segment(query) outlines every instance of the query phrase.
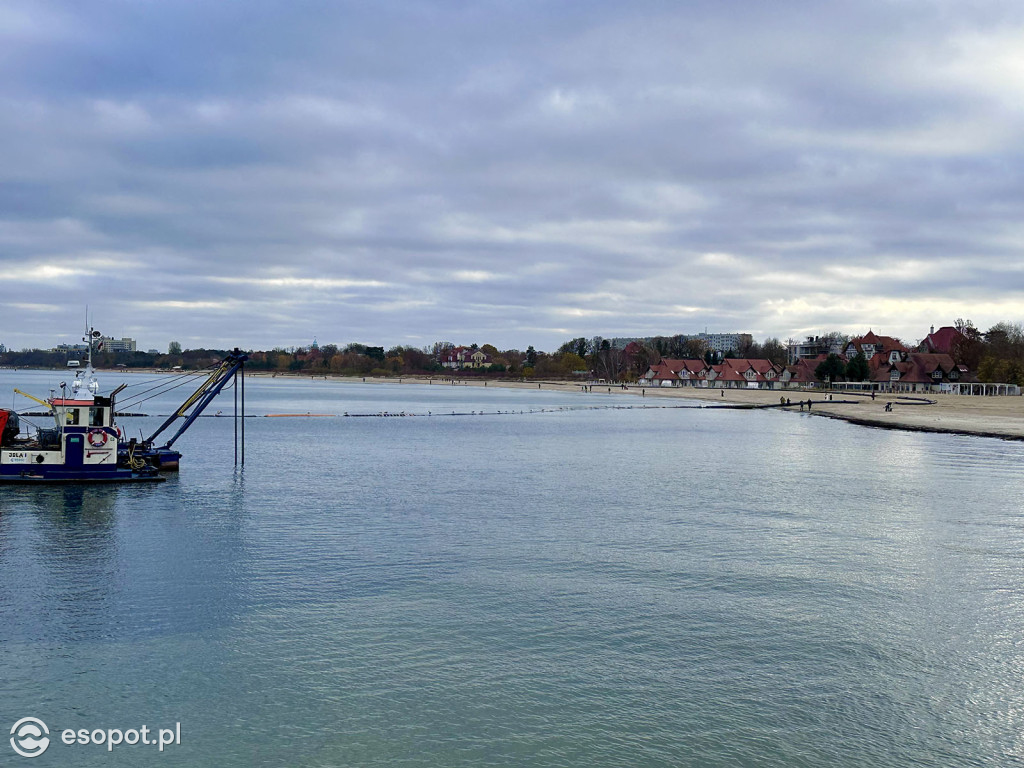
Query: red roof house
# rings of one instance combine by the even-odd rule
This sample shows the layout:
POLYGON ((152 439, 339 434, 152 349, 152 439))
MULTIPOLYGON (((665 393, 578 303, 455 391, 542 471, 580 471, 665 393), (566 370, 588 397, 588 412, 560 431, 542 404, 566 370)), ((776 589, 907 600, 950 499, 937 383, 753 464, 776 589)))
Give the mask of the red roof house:
POLYGON ((919 346, 918 351, 926 353, 930 353, 951 354, 955 345, 961 340, 967 338, 958 330, 952 326, 945 326, 936 331, 933 326, 930 333, 924 339, 919 346))

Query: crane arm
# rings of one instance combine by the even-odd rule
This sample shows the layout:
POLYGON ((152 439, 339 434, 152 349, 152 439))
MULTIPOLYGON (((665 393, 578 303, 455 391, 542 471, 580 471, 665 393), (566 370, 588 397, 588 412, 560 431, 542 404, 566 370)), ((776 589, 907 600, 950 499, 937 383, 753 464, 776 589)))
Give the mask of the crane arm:
POLYGON ((165 443, 164 448, 170 448, 173 444, 189 427, 224 387, 231 378, 244 364, 248 356, 236 349, 223 360, 221 364, 199 387, 155 432, 144 440, 145 445, 152 445, 160 434, 179 418, 185 419, 178 431, 165 443))
POLYGON ((35 396, 27 393, 15 387, 14 392, 36 402, 45 407, 49 410, 55 421, 55 426, 59 429, 61 428, 60 419, 57 412, 51 403, 35 396))
POLYGON ((51 411, 53 411, 53 405, 50 403, 33 395, 27 393, 19 389, 15 388, 14 392, 34 401, 45 407, 51 411))

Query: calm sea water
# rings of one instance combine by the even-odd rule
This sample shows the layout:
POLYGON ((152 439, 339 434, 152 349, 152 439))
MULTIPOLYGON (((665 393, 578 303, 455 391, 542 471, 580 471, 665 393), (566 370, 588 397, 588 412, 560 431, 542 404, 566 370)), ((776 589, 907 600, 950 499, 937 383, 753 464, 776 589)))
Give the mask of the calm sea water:
MULTIPOLYGON (((11 725, 25 715, 45 720, 55 741, 32 765, 373 766, 1006 766, 1024 764, 1024 445, 985 439, 870 430, 806 415, 690 409, 584 409, 642 401, 608 394, 248 379, 249 413, 418 413, 406 418, 250 418, 245 470, 233 468, 231 419, 202 418, 179 443, 185 455, 180 474, 154 487, 0 488, 0 765, 24 765, 5 742, 11 725), (61 745, 60 729, 172 727, 181 722, 181 744, 167 747, 61 745)), ((0 394, 17 385, 44 395, 58 374, 0 372, 0 394)), ((149 414, 169 413, 177 393, 139 406, 149 414)), ((156 416, 122 422, 133 432, 159 423, 156 416)), ((215 406, 230 413, 230 393, 215 406)))

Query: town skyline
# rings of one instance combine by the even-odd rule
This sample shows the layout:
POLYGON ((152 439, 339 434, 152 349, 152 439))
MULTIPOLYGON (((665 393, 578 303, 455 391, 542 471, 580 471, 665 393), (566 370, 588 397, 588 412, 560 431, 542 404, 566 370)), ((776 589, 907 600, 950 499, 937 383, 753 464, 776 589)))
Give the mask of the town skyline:
MULTIPOLYGON (((869 323, 857 325, 853 332, 834 327, 803 334, 783 337, 771 335, 761 336, 741 330, 681 330, 666 333, 626 334, 604 335, 600 333, 583 333, 570 337, 560 337, 549 346, 527 341, 521 344, 495 344, 490 338, 479 338, 480 334, 469 333, 466 339, 433 339, 423 344, 417 344, 398 341, 393 343, 378 338, 346 339, 323 338, 317 335, 305 340, 297 339, 290 343, 274 344, 217 344, 214 337, 197 337, 194 344, 184 343, 178 336, 156 344, 117 332, 111 333, 90 321, 90 327, 101 333, 106 342, 113 342, 115 351, 135 351, 164 354, 172 343, 184 349, 228 349, 236 347, 249 350, 302 349, 326 345, 341 347, 354 344, 367 344, 389 348, 405 346, 421 349, 429 348, 439 343, 449 343, 455 346, 493 345, 502 349, 517 349, 524 351, 530 346, 541 352, 551 352, 573 338, 618 340, 624 343, 630 340, 649 340, 657 338, 689 337, 694 338, 708 337, 749 336, 752 342, 761 343, 774 339, 784 344, 800 343, 808 339, 837 333, 849 339, 870 332, 899 339, 911 347, 922 342, 929 332, 941 327, 954 327, 959 322, 969 323, 983 333, 988 327, 980 327, 969 318, 959 318, 940 324, 935 322, 918 335, 902 335, 886 332, 884 328, 869 323)), ((82 331, 76 334, 58 334, 48 343, 30 345, 14 343, 19 335, 0 329, 0 343, 6 350, 65 350, 78 346, 84 348, 82 331)), ((727 347, 713 342, 710 348, 722 352, 727 351, 727 347)), ((1004 319, 992 325, 1011 322, 1004 319)))
MULTIPOLYGON (((895 337, 869 325, 857 333, 847 333, 834 329, 800 337, 779 338, 770 336, 759 338, 745 332, 717 333, 708 332, 659 334, 647 336, 603 336, 598 334, 562 339, 557 345, 549 348, 532 344, 500 348, 505 352, 519 352, 525 354, 527 350, 541 354, 558 354, 569 348, 587 347, 592 352, 605 345, 620 350, 636 342, 652 349, 676 346, 689 340, 698 342, 703 349, 718 355, 746 356, 746 350, 766 348, 788 349, 790 362, 815 350, 811 357, 826 349, 865 336, 877 335, 903 344, 908 348, 918 347, 930 340, 938 329, 939 335, 964 336, 983 341, 995 332, 998 338, 1007 337, 1019 341, 1024 339, 1024 324, 1002 321, 987 329, 978 327, 969 319, 958 318, 955 322, 940 326, 931 325, 922 337, 895 337)), ((488 341, 437 340, 425 345, 376 343, 356 340, 321 340, 315 337, 308 343, 277 345, 258 344, 238 347, 249 352, 307 352, 319 349, 342 350, 357 348, 374 348, 382 351, 408 349, 438 357, 443 349, 466 349, 489 348, 497 351, 497 346, 488 341)), ((180 355, 182 351, 225 350, 236 346, 222 347, 203 341, 195 345, 183 344, 174 338, 164 348, 146 345, 131 337, 114 337, 92 327, 95 342, 94 350, 118 354, 157 356, 180 355)), ((88 348, 84 334, 77 339, 44 346, 18 347, 0 341, 0 352, 55 352, 77 357, 88 348)))

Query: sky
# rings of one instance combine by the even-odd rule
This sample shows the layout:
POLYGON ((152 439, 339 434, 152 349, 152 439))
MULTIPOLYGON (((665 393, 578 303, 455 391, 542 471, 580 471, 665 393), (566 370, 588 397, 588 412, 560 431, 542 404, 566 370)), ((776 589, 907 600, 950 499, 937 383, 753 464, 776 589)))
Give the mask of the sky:
POLYGON ((1024 2, 819 1, 483 0, 468 2, 305 0, 3 0, 0 13, 0 341, 11 348, 46 347, 80 338, 85 315, 106 335, 136 337, 141 348, 306 346, 312 342, 426 346, 436 341, 553 350, 570 337, 667 335, 707 330, 789 338, 835 330, 857 334, 871 329, 912 342, 962 317, 982 328, 1024 317, 1024 2))

